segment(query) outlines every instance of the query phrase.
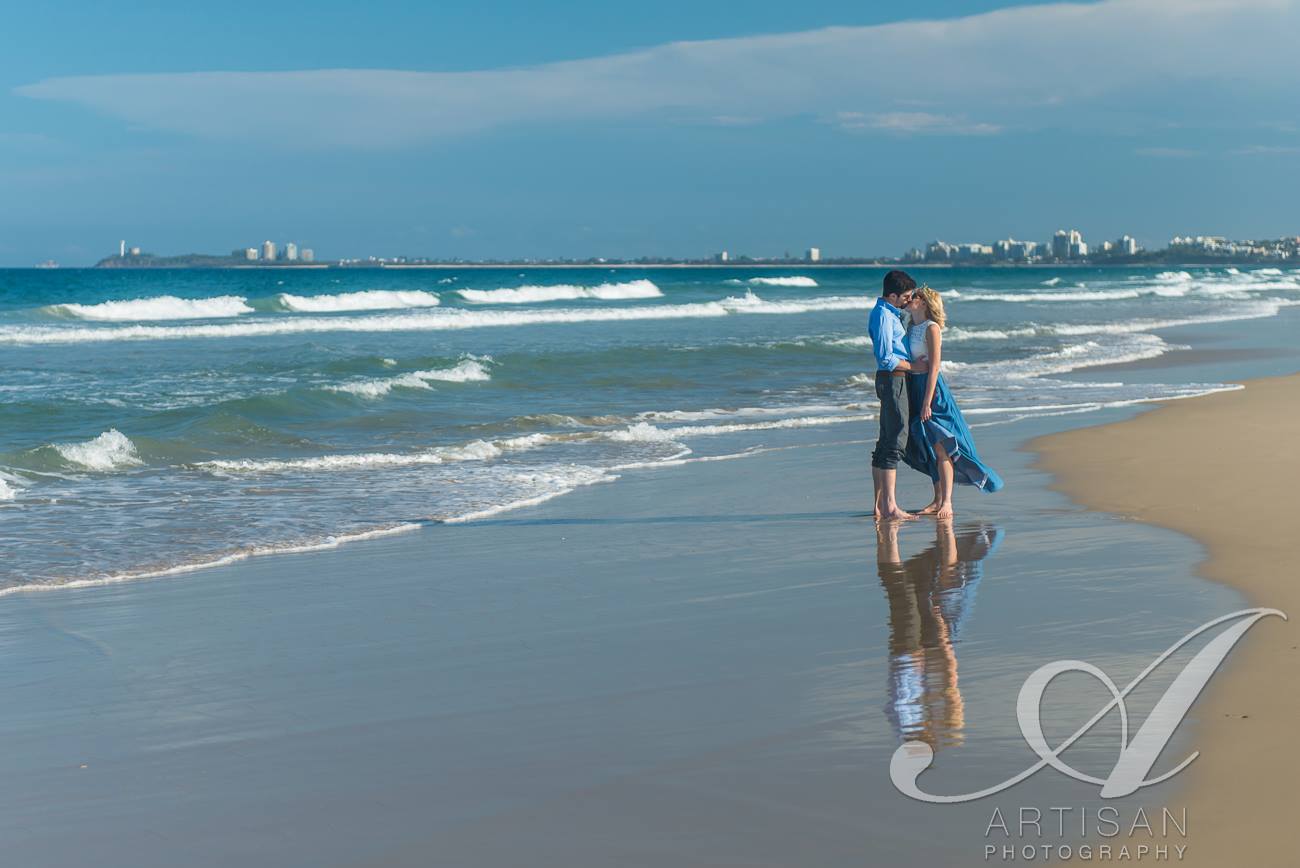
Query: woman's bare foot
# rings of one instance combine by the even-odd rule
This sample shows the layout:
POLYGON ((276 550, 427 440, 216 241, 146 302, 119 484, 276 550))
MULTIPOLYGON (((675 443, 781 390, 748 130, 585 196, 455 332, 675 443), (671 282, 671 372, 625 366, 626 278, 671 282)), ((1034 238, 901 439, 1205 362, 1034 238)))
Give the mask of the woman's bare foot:
POLYGON ((938 504, 932 501, 932 502, 913 514, 917 516, 927 516, 936 514, 939 508, 938 504))
POLYGON ((940 505, 933 514, 934 514, 937 519, 944 520, 948 520, 953 518, 953 511, 951 503, 940 505))

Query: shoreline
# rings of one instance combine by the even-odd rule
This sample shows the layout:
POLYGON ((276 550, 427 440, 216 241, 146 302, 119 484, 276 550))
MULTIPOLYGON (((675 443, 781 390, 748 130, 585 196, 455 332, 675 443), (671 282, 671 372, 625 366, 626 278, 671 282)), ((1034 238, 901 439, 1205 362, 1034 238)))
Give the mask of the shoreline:
MULTIPOLYGON (((1300 433, 1300 374, 1242 381, 1243 389, 1163 404, 1131 419, 1051 434, 1031 440, 1025 447, 1039 456, 1035 466, 1054 475, 1050 486, 1088 509, 1181 533, 1205 548, 1196 575, 1244 593, 1252 603, 1300 616, 1300 594, 1295 583, 1300 565, 1293 534, 1295 472, 1284 447, 1300 433)), ((1300 761, 1290 736, 1300 715, 1300 662, 1294 623, 1269 618, 1248 633, 1192 711, 1200 756, 1181 781, 1189 811, 1202 819, 1187 864, 1292 865, 1296 848, 1291 789, 1300 761)))

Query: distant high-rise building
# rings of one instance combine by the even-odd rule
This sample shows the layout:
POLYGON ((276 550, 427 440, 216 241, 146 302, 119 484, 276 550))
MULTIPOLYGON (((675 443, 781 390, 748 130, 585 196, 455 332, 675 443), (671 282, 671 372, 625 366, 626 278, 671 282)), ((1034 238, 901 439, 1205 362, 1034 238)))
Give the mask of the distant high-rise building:
POLYGON ((1135 239, 1128 235, 1124 235, 1118 241, 1117 246, 1120 254, 1128 256, 1133 256, 1137 254, 1139 247, 1135 239))
POLYGON ((277 246, 273 241, 267 240, 262 245, 262 254, 261 258, 266 261, 275 261, 277 258, 277 246))
POLYGON ((1082 258, 1088 256, 1088 245, 1083 241, 1081 233, 1077 230, 1073 229, 1068 231, 1058 230, 1053 237, 1051 244, 1052 256, 1059 260, 1065 260, 1082 258))
POLYGON ((947 261, 955 258, 957 251, 957 246, 940 240, 936 240, 927 245, 924 258, 928 261, 947 261))
POLYGON ((125 240, 120 240, 119 257, 125 257, 126 253, 126 245, 125 240))
POLYGON ((131 256, 140 256, 142 252, 140 247, 136 246, 132 246, 128 251, 131 256))
POLYGON ((1052 239, 1051 244, 1051 248, 1053 259, 1063 260, 1069 258, 1069 234, 1064 230, 1057 230, 1052 239))
POLYGON ((314 251, 310 248, 304 248, 300 253, 300 257, 303 262, 307 262, 309 263, 314 261, 314 251))
POLYGON ((299 253, 296 243, 292 242, 287 242, 285 246, 284 257, 287 261, 298 261, 299 253))
POLYGON ((1069 258, 1074 259, 1086 257, 1088 254, 1088 246, 1083 240, 1081 234, 1078 230, 1071 230, 1069 234, 1069 258))
POLYGON ((729 261, 730 257, 728 251, 723 250, 718 253, 714 256, 715 261, 724 263, 729 261))
POLYGON ((806 261, 811 262, 819 262, 821 258, 821 249, 816 247, 811 247, 807 249, 805 256, 806 261))
POLYGON ((247 261, 257 261, 259 258, 259 252, 257 247, 249 247, 245 249, 244 254, 247 261))
POLYGON ((984 258, 993 256, 994 250, 992 246, 978 243, 962 243, 957 245, 957 249, 959 258, 970 259, 984 258))
POLYGON ((1007 261, 1030 261, 1038 255, 1038 244, 1034 242, 1021 241, 1010 238, 997 241, 992 246, 993 254, 996 259, 1007 261))

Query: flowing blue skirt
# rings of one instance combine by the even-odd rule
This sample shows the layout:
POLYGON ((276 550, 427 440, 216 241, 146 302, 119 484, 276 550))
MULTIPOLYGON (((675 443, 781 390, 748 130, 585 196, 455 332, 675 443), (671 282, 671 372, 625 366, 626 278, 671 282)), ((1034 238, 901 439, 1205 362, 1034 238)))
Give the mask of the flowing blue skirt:
POLYGON ((904 459, 907 465, 918 471, 929 475, 932 481, 938 481, 938 474, 935 444, 941 444, 953 462, 955 483, 975 486, 985 493, 993 493, 1003 488, 1003 482, 996 472, 981 461, 975 448, 973 437, 941 373, 938 377, 929 421, 922 422, 919 414, 925 398, 927 374, 907 374, 910 413, 909 434, 904 459))

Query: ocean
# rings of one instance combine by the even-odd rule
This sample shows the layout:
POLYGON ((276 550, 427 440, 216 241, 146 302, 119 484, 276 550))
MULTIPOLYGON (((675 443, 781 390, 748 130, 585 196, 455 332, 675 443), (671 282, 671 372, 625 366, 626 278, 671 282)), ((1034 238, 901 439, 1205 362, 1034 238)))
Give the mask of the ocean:
MULTIPOLYGON (((97 583, 190 570, 264 553, 309 550, 439 522, 468 522, 617 478, 625 469, 742 456, 758 450, 874 436, 873 359, 865 328, 885 267, 630 269, 480 269, 0 270, 0 537, 5 541, 0 594, 29 586, 97 583)), ((1144 383, 1096 366, 1158 357, 1178 346, 1158 331, 1178 325, 1271 317, 1300 300, 1300 269, 1246 268, 983 268, 915 269, 948 300, 944 370, 978 438, 1003 436, 998 427, 1045 415, 1081 414, 1150 400, 1187 397, 1233 387, 1220 383, 1144 383)))

